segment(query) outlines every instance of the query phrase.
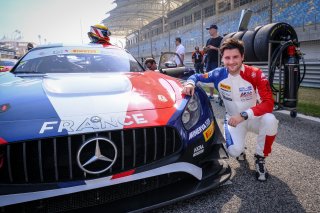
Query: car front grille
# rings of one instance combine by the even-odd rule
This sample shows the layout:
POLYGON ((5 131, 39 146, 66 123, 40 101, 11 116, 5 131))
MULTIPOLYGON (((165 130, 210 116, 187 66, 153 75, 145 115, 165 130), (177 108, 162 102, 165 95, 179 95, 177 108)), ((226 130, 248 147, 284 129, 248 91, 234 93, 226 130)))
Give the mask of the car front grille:
MULTIPOLYGON (((101 188, 69 194, 25 203, 17 204, 0 208, 0 212, 7 213, 7 212, 42 213, 50 213, 63 212, 73 210, 77 210, 72 212, 88 212, 88 209, 83 210, 79 210, 80 208, 93 207, 97 205, 106 204, 103 208, 105 212, 127 212, 119 210, 119 203, 116 207, 111 204, 126 198, 130 198, 137 195, 174 184, 182 180, 196 180, 186 173, 171 173, 158 176, 151 177, 114 185, 107 187, 101 188)), ((101 212, 102 208, 98 211, 94 209, 94 212, 101 212)))
POLYGON ((121 130, 77 135, 73 135, 65 137, 48 138, 39 140, 23 141, 0 146, 0 184, 47 183, 91 179, 108 176, 130 170, 163 159, 176 152, 182 147, 181 138, 175 129, 171 127, 155 127, 153 128, 148 128, 121 130), (95 137, 106 138, 112 141, 117 146, 118 154, 115 163, 111 168, 104 172, 97 175, 87 173, 81 170, 77 163, 77 154, 81 145, 87 141, 95 137))

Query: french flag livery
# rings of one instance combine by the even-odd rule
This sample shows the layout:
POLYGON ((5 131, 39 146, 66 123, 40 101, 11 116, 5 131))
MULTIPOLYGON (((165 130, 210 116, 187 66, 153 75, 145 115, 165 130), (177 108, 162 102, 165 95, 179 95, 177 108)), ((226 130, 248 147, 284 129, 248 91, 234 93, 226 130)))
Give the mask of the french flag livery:
MULTIPOLYGON (((181 105, 182 95, 175 91, 172 87, 169 82, 159 77, 151 76, 149 71, 143 74, 139 73, 132 73, 120 75, 100 74, 90 75, 83 75, 75 74, 68 76, 55 74, 54 78, 34 79, 30 80, 22 79, 16 80, 2 85, 2 94, 7 94, 6 98, 10 99, 10 93, 16 92, 27 99, 20 99, 10 100, 10 111, 1 115, 2 120, 6 125, 7 129, 12 131, 1 131, 1 135, 4 140, 10 142, 19 141, 26 138, 26 134, 30 135, 29 139, 69 134, 78 134, 86 132, 105 131, 120 129, 145 127, 146 126, 157 126, 166 125, 176 110, 175 106, 181 105), (30 125, 30 119, 39 125, 30 125), (36 94, 36 100, 32 100, 35 96, 35 91, 40 94, 36 94), (12 126, 19 126, 22 128, 17 129, 12 126), (13 135, 14 128, 16 132, 13 135)), ((172 79, 170 83, 175 84, 178 88, 178 83, 172 79)))
POLYGON ((126 51, 111 45, 62 45, 59 44, 33 48, 20 60, 12 71, 0 74, 0 205, 2 212, 17 212, 27 205, 31 209, 48 210, 53 202, 57 209, 61 205, 64 210, 69 210, 103 204, 112 212, 125 212, 139 210, 147 210, 204 192, 227 181, 231 175, 231 169, 225 161, 228 157, 223 144, 224 140, 215 120, 213 111, 205 93, 202 89, 197 88, 194 97, 185 96, 181 92, 184 83, 180 80, 155 71, 145 71, 139 63, 126 51), (117 205, 120 201, 128 205, 117 205), (75 198, 80 206, 74 205, 75 198))

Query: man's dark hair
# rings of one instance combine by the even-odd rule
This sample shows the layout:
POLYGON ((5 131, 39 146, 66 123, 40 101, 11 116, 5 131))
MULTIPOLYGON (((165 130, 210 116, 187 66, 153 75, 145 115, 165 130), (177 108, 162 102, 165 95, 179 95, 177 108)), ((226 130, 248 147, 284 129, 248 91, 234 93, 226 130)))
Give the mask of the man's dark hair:
POLYGON ((244 45, 243 41, 240 40, 235 38, 229 38, 225 40, 222 44, 220 48, 221 55, 223 56, 225 50, 227 49, 229 50, 234 49, 238 49, 242 57, 244 53, 244 45))
POLYGON ((179 42, 180 43, 181 43, 181 39, 182 38, 178 37, 174 39, 179 42))
POLYGON ((148 58, 146 59, 144 64, 147 65, 145 64, 152 63, 150 64, 156 63, 155 59, 151 58, 148 58))
POLYGON ((27 49, 28 51, 32 49, 33 48, 34 48, 33 44, 32 43, 28 43, 27 45, 27 49))

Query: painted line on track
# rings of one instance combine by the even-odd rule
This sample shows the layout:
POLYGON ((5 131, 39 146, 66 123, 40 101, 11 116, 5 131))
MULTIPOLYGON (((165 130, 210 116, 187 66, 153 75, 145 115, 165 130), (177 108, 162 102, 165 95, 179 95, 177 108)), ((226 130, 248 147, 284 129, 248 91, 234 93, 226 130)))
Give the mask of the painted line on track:
MULTIPOLYGON (((316 121, 314 122, 319 122, 320 124, 320 118, 316 117, 309 116, 301 114, 299 114, 298 112, 297 117, 302 118, 309 120, 316 121)), ((290 111, 286 110, 278 110, 280 111, 275 111, 273 112, 278 112, 283 114, 290 115, 290 111)))

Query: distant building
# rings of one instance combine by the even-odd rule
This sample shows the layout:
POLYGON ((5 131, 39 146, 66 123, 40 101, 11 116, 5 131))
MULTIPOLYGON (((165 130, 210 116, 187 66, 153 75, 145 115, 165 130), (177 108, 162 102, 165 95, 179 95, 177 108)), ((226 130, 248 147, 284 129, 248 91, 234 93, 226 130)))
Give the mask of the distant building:
POLYGON ((3 45, 0 45, 0 58, 8 58, 12 59, 15 58, 16 54, 16 52, 14 50, 2 47, 1 46, 3 45))
POLYGON ((137 58, 146 58, 152 55, 156 58, 160 57, 161 52, 171 51, 175 51, 175 37, 180 37, 186 49, 186 53, 185 58, 191 60, 191 55, 195 46, 203 47, 210 36, 206 29, 209 25, 214 24, 218 25, 220 35, 227 34, 238 31, 239 19, 243 9, 249 9, 253 11, 248 28, 252 30, 259 26, 265 25, 272 22, 284 22, 290 24, 295 30, 298 36, 302 52, 305 53, 304 58, 308 61, 320 61, 320 21, 319 17, 320 11, 320 0, 276 0, 272 1, 266 0, 218 0, 214 1, 206 0, 190 0, 169 11, 167 14, 157 18, 148 20, 148 22, 138 22, 138 25, 134 27, 126 22, 117 22, 113 21, 120 17, 130 22, 133 18, 142 19, 147 15, 136 13, 132 13, 132 17, 127 18, 131 13, 132 9, 130 4, 126 4, 120 8, 116 7, 104 21, 109 27, 113 24, 118 26, 112 31, 128 28, 125 35, 126 39, 126 48, 137 58), (116 15, 120 14, 129 14, 126 16, 116 15), (127 13, 122 11, 128 11, 127 13))
POLYGON ((19 58, 24 55, 27 51, 27 44, 29 43, 33 43, 35 46, 35 43, 27 41, 16 40, 12 40, 4 38, 3 38, 1 39, 0 40, 0 58, 19 58))

